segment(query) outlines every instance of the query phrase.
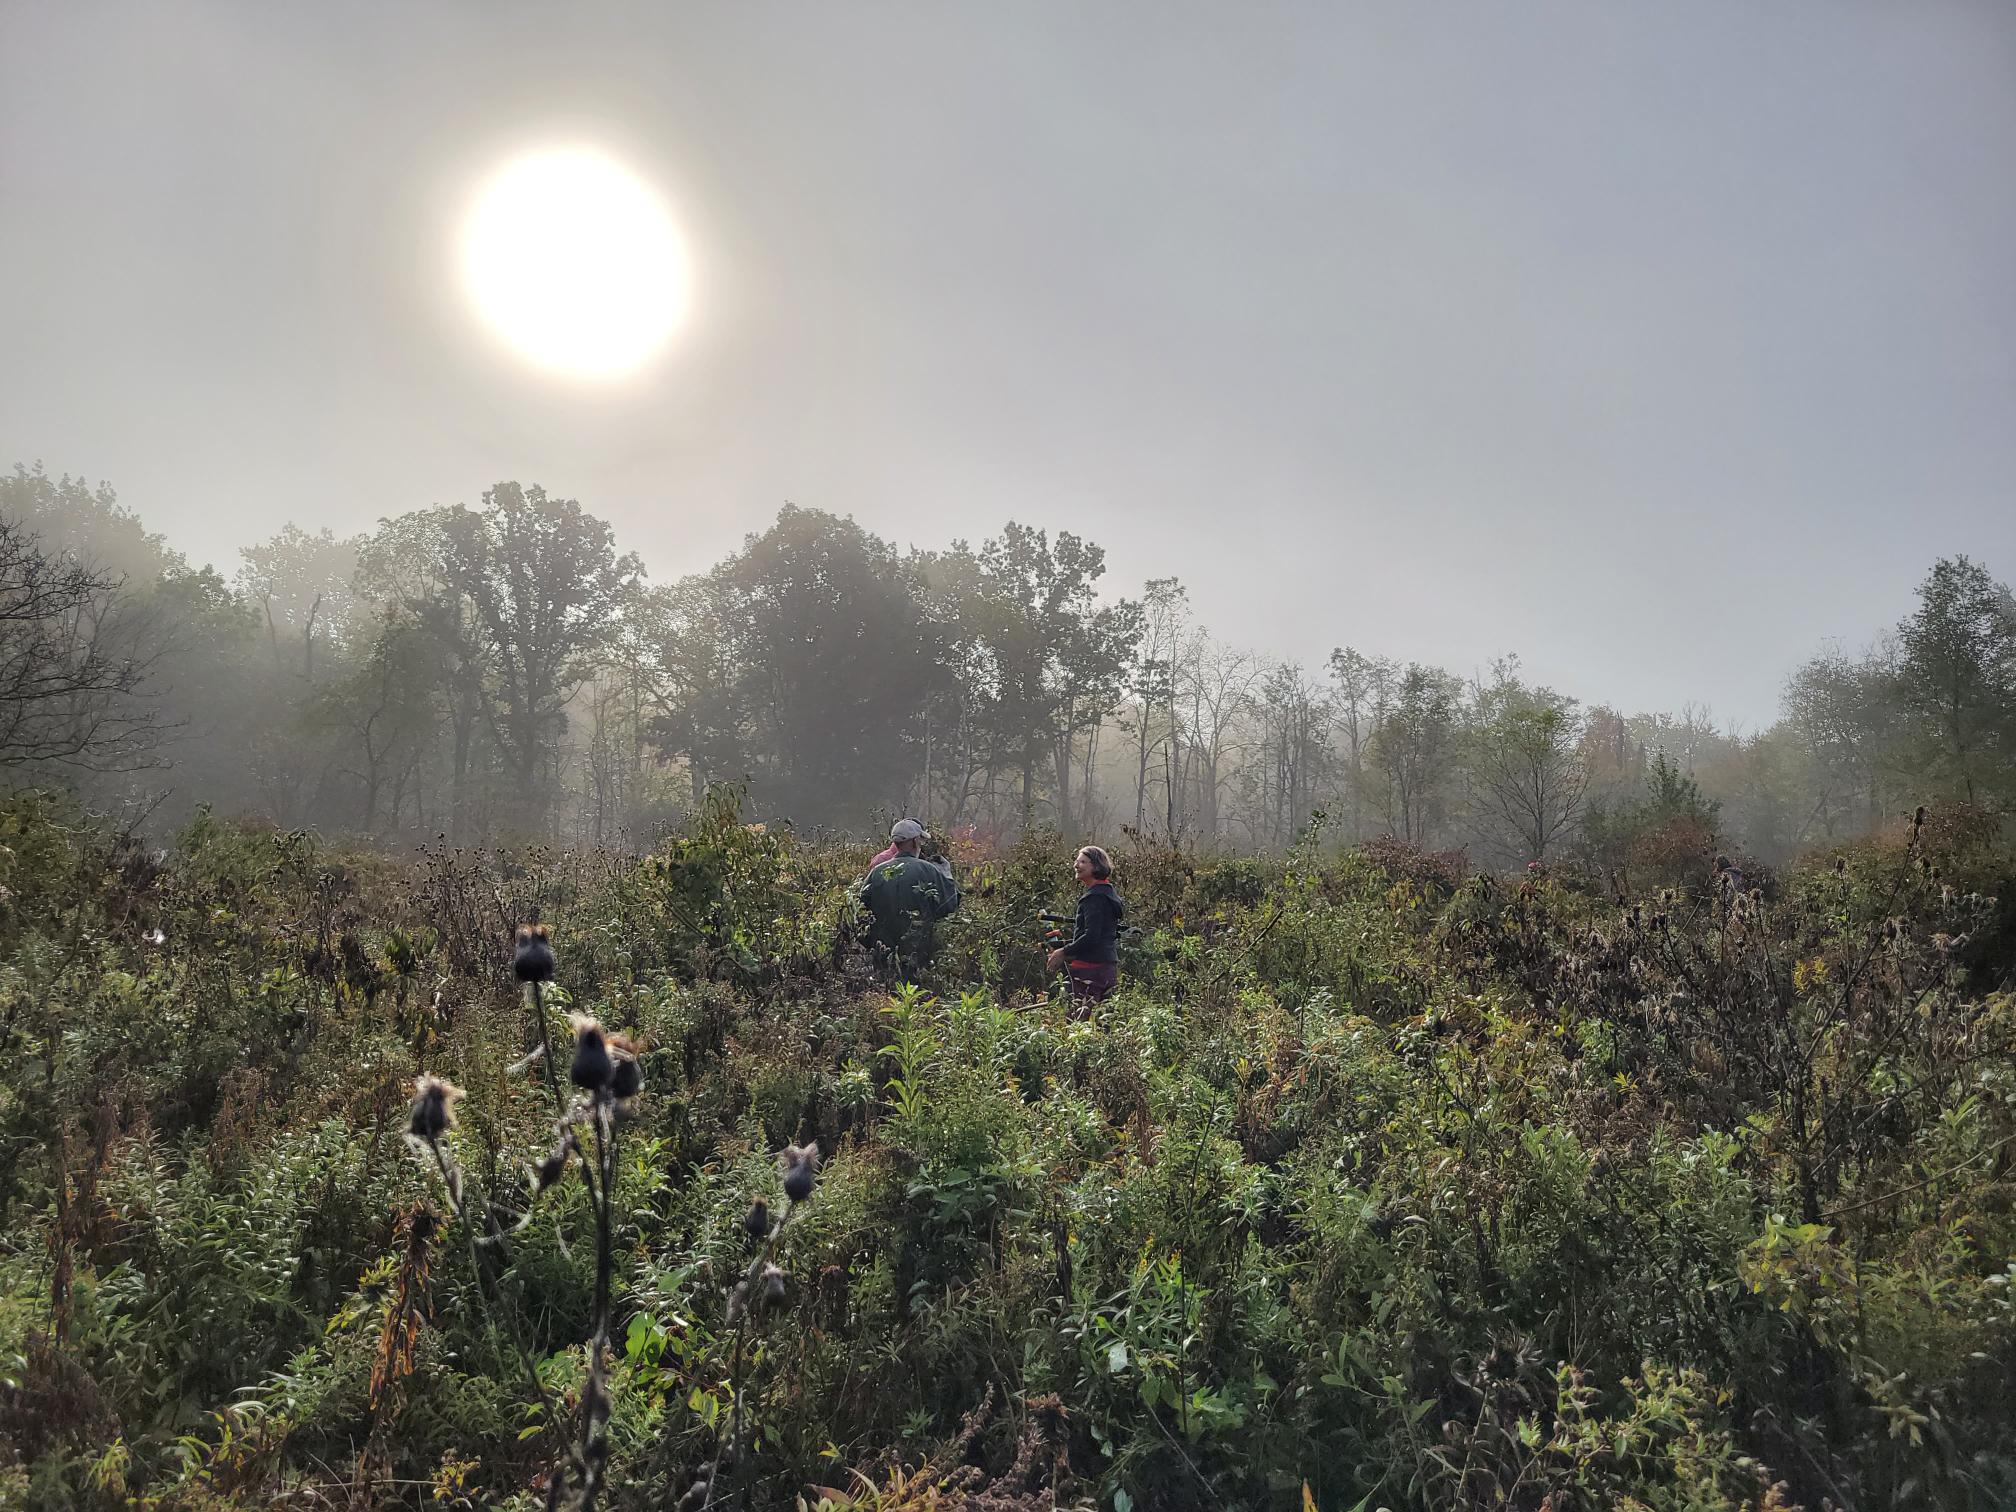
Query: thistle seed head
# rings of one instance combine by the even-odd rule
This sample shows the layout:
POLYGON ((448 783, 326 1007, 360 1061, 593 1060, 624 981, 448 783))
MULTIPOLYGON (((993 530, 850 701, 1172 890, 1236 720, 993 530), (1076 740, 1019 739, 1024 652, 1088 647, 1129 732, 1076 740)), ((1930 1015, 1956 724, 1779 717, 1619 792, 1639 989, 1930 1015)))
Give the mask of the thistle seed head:
POLYGON ((520 982, 543 982, 553 979, 556 963, 548 927, 543 924, 522 924, 516 931, 513 964, 514 974, 520 982))
POLYGON ((620 1102, 627 1102, 640 1094, 643 1083, 639 1047, 624 1035, 617 1034, 606 1037, 613 1062, 610 1085, 611 1096, 620 1102))
POLYGON ((557 1184, 564 1174, 569 1157, 570 1147, 564 1142, 558 1145, 543 1158, 533 1170, 535 1191, 542 1192, 557 1184))
POLYGON ((440 1137, 455 1124, 454 1104, 465 1095, 462 1090, 441 1078, 430 1075, 424 1075, 418 1079, 409 1117, 409 1132, 413 1137, 432 1142, 440 1137))
POLYGON ((575 1035, 575 1047, 570 1069, 570 1078, 574 1085, 591 1093, 598 1094, 609 1089, 614 1070, 605 1032, 599 1020, 586 1015, 570 1014, 570 1023, 575 1035))
POLYGON ((820 1164, 817 1141, 788 1146, 779 1157, 785 1194, 793 1202, 803 1202, 812 1196, 820 1164))

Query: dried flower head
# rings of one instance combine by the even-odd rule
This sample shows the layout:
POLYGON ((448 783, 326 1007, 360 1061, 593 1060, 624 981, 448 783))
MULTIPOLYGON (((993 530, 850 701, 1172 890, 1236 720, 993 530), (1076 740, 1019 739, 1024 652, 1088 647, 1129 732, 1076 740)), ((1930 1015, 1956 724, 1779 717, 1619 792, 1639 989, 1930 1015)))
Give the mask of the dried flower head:
POLYGON ((599 1020, 587 1015, 572 1014, 569 1021, 575 1035, 574 1055, 570 1067, 570 1078, 575 1086, 592 1093, 599 1093, 609 1088, 614 1068, 604 1029, 599 1020))
POLYGON ((516 931, 513 965, 515 975, 520 982, 543 982, 553 979, 556 963, 547 925, 541 924, 523 924, 516 931))
POLYGON ((550 1151, 533 1169, 535 1191, 543 1192, 556 1184, 564 1175, 570 1152, 570 1146, 563 1142, 550 1151))
POLYGON ((770 1227, 770 1215, 767 1203, 763 1198, 759 1197, 753 1201, 743 1220, 743 1229, 752 1242, 760 1242, 768 1236, 770 1227))
POLYGON ((410 1109, 409 1133, 416 1138, 429 1141, 437 1139, 455 1124, 454 1104, 465 1095, 462 1090, 441 1078, 424 1074, 416 1083, 416 1093, 410 1109))
POLYGON ((642 1087, 642 1072, 638 1046, 626 1036, 618 1034, 606 1036, 613 1063, 609 1091, 617 1101, 626 1102, 638 1095, 642 1087))
POLYGON ((778 1158, 786 1195, 793 1203, 807 1200, 813 1192, 820 1163, 820 1158, 816 1141, 801 1145, 789 1145, 778 1158))
POLYGON ((761 1294, 765 1308, 773 1308, 781 1304, 785 1298, 786 1284, 784 1272, 774 1262, 764 1266, 759 1279, 762 1289, 761 1294))

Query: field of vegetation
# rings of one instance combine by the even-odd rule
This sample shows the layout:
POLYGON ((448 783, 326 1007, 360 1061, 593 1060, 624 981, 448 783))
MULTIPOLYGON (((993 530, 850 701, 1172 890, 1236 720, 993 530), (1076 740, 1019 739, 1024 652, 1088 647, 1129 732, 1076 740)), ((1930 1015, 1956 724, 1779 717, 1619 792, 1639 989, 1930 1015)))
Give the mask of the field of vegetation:
POLYGON ((724 788, 655 852, 427 849, 402 859, 204 816, 154 851, 35 796, 0 808, 0 1501, 43 1508, 578 1506, 917 1509, 2006 1507, 2016 1501, 2016 996, 2016 866, 1995 818, 1957 805, 1906 816, 1872 838, 1738 879, 1689 849, 1634 870, 1634 895, 1564 865, 1493 880, 1392 841, 1341 846, 1318 823, 1284 857, 1204 862, 1141 844, 1118 859, 1134 922, 1119 995, 1084 1017, 1046 990, 1034 914, 1068 901, 1068 846, 1045 834, 961 869, 968 895, 922 982, 879 982, 856 944, 850 885, 867 853, 747 823, 724 788), (513 976, 513 927, 546 923, 558 961, 536 1001, 513 976))

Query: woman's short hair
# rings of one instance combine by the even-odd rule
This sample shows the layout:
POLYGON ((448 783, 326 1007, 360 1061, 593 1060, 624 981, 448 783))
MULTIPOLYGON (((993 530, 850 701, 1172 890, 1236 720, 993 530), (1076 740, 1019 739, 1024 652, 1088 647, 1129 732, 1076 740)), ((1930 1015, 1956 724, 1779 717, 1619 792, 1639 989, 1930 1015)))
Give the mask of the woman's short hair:
POLYGON ((1087 845, 1077 853, 1088 861, 1095 879, 1108 880, 1112 874, 1112 865, 1108 853, 1102 848, 1096 845, 1087 845))

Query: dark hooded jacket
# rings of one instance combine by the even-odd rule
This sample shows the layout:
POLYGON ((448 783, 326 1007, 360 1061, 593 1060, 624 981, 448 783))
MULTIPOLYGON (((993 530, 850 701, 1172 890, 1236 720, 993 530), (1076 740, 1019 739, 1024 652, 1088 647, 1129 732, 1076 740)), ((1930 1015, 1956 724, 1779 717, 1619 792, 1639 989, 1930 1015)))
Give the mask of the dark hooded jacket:
POLYGON ((1075 936, 1064 948, 1065 961, 1095 964, 1117 963, 1119 929, 1127 907, 1109 882, 1101 881, 1086 887, 1077 905, 1075 936))

